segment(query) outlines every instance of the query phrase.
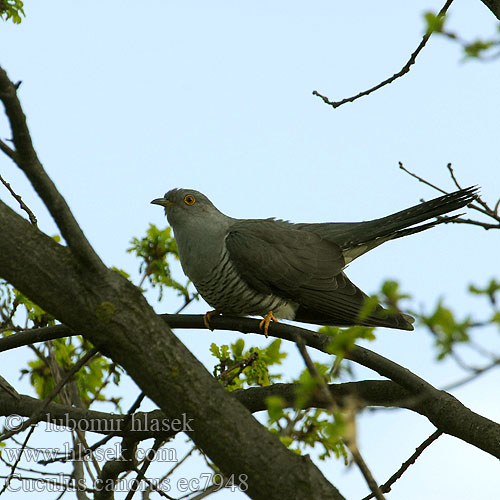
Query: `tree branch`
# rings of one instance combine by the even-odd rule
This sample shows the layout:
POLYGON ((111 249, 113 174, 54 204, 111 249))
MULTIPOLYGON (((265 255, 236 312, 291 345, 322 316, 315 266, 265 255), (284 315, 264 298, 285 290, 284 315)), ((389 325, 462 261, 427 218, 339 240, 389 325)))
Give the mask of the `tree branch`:
POLYGON ((54 387, 47 397, 42 403, 41 407, 37 409, 37 412, 32 415, 18 428, 10 430, 1 435, 0 438, 2 441, 7 439, 15 434, 26 430, 30 425, 38 420, 40 416, 50 403, 59 393, 70 379, 93 357, 97 354, 98 350, 93 348, 80 359, 59 381, 54 387))
POLYGON ((232 398, 173 334, 163 320, 157 316, 140 291, 115 271, 95 272, 90 269, 83 270, 69 250, 34 228, 6 205, 0 202, 0 275, 38 305, 75 331, 81 333, 105 355, 121 365, 147 395, 172 419, 184 415, 192 419, 190 437, 227 476, 245 474, 248 478, 248 496, 257 499, 281 499, 288 496, 298 499, 331 498, 339 500, 344 499, 336 488, 328 482, 308 457, 299 457, 287 449, 238 402, 232 398))
POLYGON ((15 151, 8 146, 4 141, 0 140, 0 150, 7 156, 12 160, 17 163, 17 157, 15 151))
MULTIPOLYGON (((346 357, 398 383, 398 389, 389 400, 386 392, 379 393, 375 385, 368 386, 372 392, 360 392, 360 399, 368 405, 396 406, 413 410, 428 418, 438 429, 465 441, 500 459, 500 425, 471 411, 450 394, 439 390, 405 368, 365 348, 355 347, 346 357)), ((270 323, 269 330, 270 336, 292 341, 299 335, 307 345, 326 353, 330 338, 322 334, 282 323, 270 323)), ((0 340, 0 352, 7 342, 9 348, 21 345, 35 337, 40 341, 52 338, 59 338, 74 334, 71 329, 62 325, 58 325, 18 333, 0 340), (15 342, 17 336, 22 336, 22 342, 15 342)), ((238 331, 245 333, 263 334, 259 326, 259 320, 239 317, 219 316, 211 318, 211 325, 214 329, 238 331)), ((173 315, 165 314, 160 316, 173 328, 194 329, 205 329, 202 315, 173 315)), ((267 409, 263 399, 254 395, 254 389, 248 389, 244 394, 238 395, 244 405, 252 412, 267 409)), ((294 390, 290 385, 288 395, 284 393, 282 384, 276 384, 267 388, 257 389, 262 394, 272 395, 274 389, 293 406, 294 390)))
MULTIPOLYGON (((409 458, 409 459, 405 461, 395 474, 392 475, 387 482, 380 486, 381 492, 387 493, 391 491, 392 486, 396 481, 402 477, 402 476, 410 466, 410 465, 414 464, 417 459, 423 452, 426 448, 442 435, 442 431, 437 430, 424 441, 409 458)), ((369 500, 375 496, 371 494, 361 500, 369 500)))
POLYGON ((500 1, 498 0, 481 0, 484 5, 490 9, 490 10, 499 21, 500 19, 500 1))
MULTIPOLYGON (((476 195, 475 201, 481 206, 471 202, 468 207, 494 219, 498 223, 494 224, 490 224, 479 221, 461 218, 453 218, 449 220, 449 223, 460 223, 480 226, 486 229, 500 229, 500 216, 498 213, 498 207, 500 203, 500 199, 497 203, 494 209, 491 209, 487 203, 483 201, 479 195, 476 195)), ((444 194, 448 194, 448 192, 439 187, 406 168, 400 161, 399 164, 399 168, 420 182, 444 194)), ((454 174, 451 163, 447 163, 447 168, 454 183, 458 188, 459 184, 454 174)), ((445 219, 445 218, 437 216, 437 219, 445 219)))
POLYGON ((12 130, 15 152, 11 154, 5 147, 0 148, 18 165, 28 178, 54 219, 69 247, 81 262, 95 270, 101 270, 105 267, 87 240, 65 201, 42 166, 34 149, 24 113, 17 95, 17 87, 8 77, 5 71, 0 66, 0 99, 3 103, 12 130))
POLYGON ((37 219, 29 207, 25 204, 20 195, 16 194, 8 182, 5 181, 1 175, 0 176, 0 181, 7 189, 10 193, 16 200, 19 204, 21 209, 25 211, 27 213, 31 223, 35 226, 37 227, 37 219))
MULTIPOLYGON (((346 103, 351 102, 370 94, 391 83, 397 79, 403 76, 410 71, 411 66, 415 63, 417 57, 426 45, 432 34, 432 32, 427 32, 423 37, 419 45, 411 55, 408 61, 401 70, 385 80, 371 88, 360 93, 354 96, 337 101, 331 101, 325 96, 314 90, 312 94, 321 98, 326 104, 336 108, 346 103)), ((447 0, 445 4, 441 9, 437 15, 441 17, 445 15, 453 0, 447 0)))
MULTIPOLYGON (((373 495, 378 500, 385 500, 383 494, 374 478, 372 473, 362 456, 357 444, 355 421, 355 405, 354 401, 349 403, 344 420, 346 424, 346 429, 352 429, 344 434, 343 439, 345 444, 349 450, 355 463, 358 467, 373 495)), ((328 403, 328 410, 333 413, 337 405, 329 390, 328 386, 324 378, 319 372, 311 359, 303 342, 299 338, 296 343, 299 351, 311 376, 318 382, 321 394, 328 403)))
MULTIPOLYGON (((166 441, 176 435, 180 427, 189 432, 190 421, 184 419, 174 422, 161 410, 123 414, 108 413, 50 402, 44 410, 40 411, 44 401, 22 394, 17 399, 0 392, 0 416, 16 415, 28 417, 36 415, 31 424, 45 422, 53 426, 63 427, 73 430, 79 429, 109 436, 128 438, 138 441, 154 438, 166 441)), ((346 401, 356 400, 360 406, 403 407, 412 410, 411 402, 412 398, 410 393, 391 381, 373 380, 368 381, 328 384, 329 391, 338 406, 343 407, 346 401)), ((242 404, 252 413, 267 410, 266 400, 270 396, 280 396, 289 408, 294 407, 298 384, 290 384, 276 384, 265 387, 255 387, 243 390, 238 390, 228 393, 242 404)), ((307 408, 327 408, 329 401, 319 395, 313 395, 306 405, 307 408)), ((67 458, 69 460, 78 460, 84 457, 75 455, 67 458)), ((97 445, 106 444, 107 440, 100 440, 97 445)), ((94 444, 91 448, 96 449, 94 444)))

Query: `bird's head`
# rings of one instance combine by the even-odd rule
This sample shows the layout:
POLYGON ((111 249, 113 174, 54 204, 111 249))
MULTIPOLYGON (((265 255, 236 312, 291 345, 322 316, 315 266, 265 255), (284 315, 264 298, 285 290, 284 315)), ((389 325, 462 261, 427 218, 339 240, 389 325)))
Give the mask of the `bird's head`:
POLYGON ((211 216, 222 215, 208 198, 200 192, 192 189, 172 189, 165 194, 163 198, 154 199, 151 203, 165 207, 165 213, 171 226, 175 228, 177 224, 184 224, 189 221, 202 220, 211 216))

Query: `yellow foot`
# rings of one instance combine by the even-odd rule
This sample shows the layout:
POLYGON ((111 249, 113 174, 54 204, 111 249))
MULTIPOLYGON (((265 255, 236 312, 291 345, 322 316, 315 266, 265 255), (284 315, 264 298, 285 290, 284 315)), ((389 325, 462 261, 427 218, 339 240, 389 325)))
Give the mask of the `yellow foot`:
POLYGON ((204 316, 203 320, 206 327, 206 328, 211 330, 212 332, 213 330, 213 329, 210 324, 210 319, 214 316, 221 315, 219 314, 221 313, 216 310, 210 310, 212 311, 208 311, 204 316))
POLYGON ((270 322, 273 321, 278 322, 277 318, 274 315, 272 311, 269 311, 262 321, 259 324, 260 328, 263 328, 266 338, 268 337, 268 330, 270 322))

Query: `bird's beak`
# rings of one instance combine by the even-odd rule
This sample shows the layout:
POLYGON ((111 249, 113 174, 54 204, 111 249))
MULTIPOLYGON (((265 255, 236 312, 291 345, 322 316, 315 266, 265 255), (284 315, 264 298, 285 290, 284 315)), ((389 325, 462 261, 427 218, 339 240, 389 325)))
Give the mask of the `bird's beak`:
POLYGON ((151 201, 151 204, 154 204, 159 205, 165 207, 171 206, 176 204, 164 198, 159 198, 151 201))

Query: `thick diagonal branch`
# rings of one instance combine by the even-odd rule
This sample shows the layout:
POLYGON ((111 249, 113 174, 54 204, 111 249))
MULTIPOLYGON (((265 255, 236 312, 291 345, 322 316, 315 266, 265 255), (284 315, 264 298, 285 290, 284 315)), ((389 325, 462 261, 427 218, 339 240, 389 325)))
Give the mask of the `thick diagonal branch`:
MULTIPOLYGON (((0 66, 0 99, 4 105, 6 114, 9 120, 15 152, 8 155, 18 165, 28 178, 36 191, 43 201, 53 218, 72 252, 83 262, 96 270, 105 268, 103 264, 87 240, 65 201, 44 169, 35 151, 27 124, 26 118, 17 95, 17 86, 8 77, 5 71, 0 66)), ((1 149, 7 154, 7 149, 1 149)))
POLYGON ((306 499, 323 498, 344 499, 337 489, 327 481, 308 457, 300 457, 289 451, 255 419, 246 408, 228 394, 173 334, 163 320, 155 314, 139 290, 115 271, 95 272, 83 267, 70 251, 36 229, 0 201, 0 275, 44 309, 75 331, 81 332, 103 353, 121 365, 147 395, 170 417, 185 414, 192 419, 190 437, 220 468, 225 475, 248 476, 248 496, 257 499, 278 499, 287 498, 306 499))

